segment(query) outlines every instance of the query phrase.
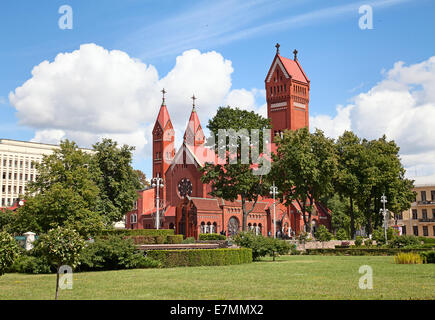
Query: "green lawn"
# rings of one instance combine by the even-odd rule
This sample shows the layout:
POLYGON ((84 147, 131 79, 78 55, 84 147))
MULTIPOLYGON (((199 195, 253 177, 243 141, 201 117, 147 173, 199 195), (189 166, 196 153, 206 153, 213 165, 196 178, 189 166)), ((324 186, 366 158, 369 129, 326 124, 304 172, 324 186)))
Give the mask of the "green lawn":
MULTIPOLYGON (((62 290, 59 295, 60 299, 218 299, 345 299, 435 299, 435 264, 413 265, 397 265, 393 263, 393 257, 353 256, 285 256, 279 258, 276 262, 266 259, 260 262, 241 265, 217 267, 194 267, 163 269, 145 269, 84 273, 74 273, 73 290, 62 290), (359 278, 363 275, 358 272, 361 265, 370 265, 373 269, 373 290, 362 290, 358 288, 359 278)), ((0 299, 53 299, 55 291, 55 275, 35 275, 7 274, 0 277, 0 299)))

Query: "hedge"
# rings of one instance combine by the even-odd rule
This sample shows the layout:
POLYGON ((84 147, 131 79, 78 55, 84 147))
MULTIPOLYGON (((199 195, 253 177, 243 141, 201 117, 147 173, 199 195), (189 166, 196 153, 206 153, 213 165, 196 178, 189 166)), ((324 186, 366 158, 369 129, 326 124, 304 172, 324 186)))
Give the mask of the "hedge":
POLYGON ((395 255, 401 252, 420 252, 427 251, 427 249, 421 249, 423 248, 418 249, 388 248, 337 248, 333 249, 306 249, 306 253, 309 255, 345 255, 362 256, 366 255, 375 256, 384 256, 395 255))
POLYGON ((154 229, 111 229, 109 230, 104 230, 99 234, 102 235, 110 235, 131 236, 163 236, 174 235, 174 230, 172 229, 158 229, 160 230, 154 229))
POLYGON ((148 244, 161 244, 165 243, 168 236, 162 236, 158 235, 160 236, 124 236, 123 239, 131 239, 135 245, 148 244))
POLYGON ((252 262, 252 250, 248 248, 239 248, 237 249, 202 249, 180 250, 150 250, 146 252, 147 256, 153 259, 161 262, 164 267, 193 266, 216 266, 240 264, 252 262))
POLYGON ((171 244, 181 244, 183 241, 183 235, 168 235, 166 239, 166 243, 171 244))
POLYGON ((207 233, 203 234, 200 234, 199 236, 199 240, 226 240, 226 237, 227 236, 216 233, 207 233))

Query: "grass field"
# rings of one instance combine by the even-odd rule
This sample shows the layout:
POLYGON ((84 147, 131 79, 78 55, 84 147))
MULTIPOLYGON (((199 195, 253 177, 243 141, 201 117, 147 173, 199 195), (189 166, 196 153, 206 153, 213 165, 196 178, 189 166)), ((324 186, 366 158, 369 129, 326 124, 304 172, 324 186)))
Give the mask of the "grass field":
MULTIPOLYGON (((282 299, 435 299, 435 264, 413 265, 398 265, 393 263, 393 257, 355 256, 285 256, 279 258, 276 262, 266 259, 262 261, 249 264, 218 267, 194 267, 163 269, 145 269, 84 273, 74 273, 73 290, 62 290, 59 295, 59 299, 122 299, 126 300, 139 299, 225 299, 229 300, 236 299, 248 300, 263 299, 271 300, 282 299), (373 290, 363 290, 358 288, 359 278, 363 275, 358 272, 361 265, 370 265, 373 270, 373 290)), ((35 275, 7 274, 0 277, 0 299, 53 299, 55 292, 55 275, 35 275)))

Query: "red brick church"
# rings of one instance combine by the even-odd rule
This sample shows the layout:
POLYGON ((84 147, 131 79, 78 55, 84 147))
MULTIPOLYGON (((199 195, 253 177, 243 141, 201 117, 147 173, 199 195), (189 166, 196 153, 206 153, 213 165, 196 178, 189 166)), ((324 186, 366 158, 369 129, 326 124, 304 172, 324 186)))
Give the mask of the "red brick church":
MULTIPOLYGON (((215 160, 215 155, 204 147, 205 137, 195 107, 195 97, 193 97, 193 106, 181 147, 176 151, 174 144, 174 131, 164 96, 166 92, 163 90, 163 101, 153 129, 153 177, 162 177, 165 186, 159 190, 160 228, 175 228, 175 233, 197 238, 200 233, 219 233, 223 231, 229 236, 241 230, 242 214, 241 201, 232 202, 210 196, 211 186, 200 181, 201 174, 198 170, 207 159, 215 160)), ((278 43, 276 53, 265 80, 267 103, 267 116, 271 119, 273 134, 280 134, 287 129, 294 130, 309 126, 309 97, 310 83, 297 58, 297 53, 295 49, 293 60, 280 55, 278 43)), ((134 209, 126 215, 126 229, 156 228, 156 214, 157 192, 156 187, 138 191, 139 197, 134 209)), ((299 207, 295 202, 289 209, 278 202, 276 202, 276 229, 283 235, 293 237, 305 229, 299 207)), ((273 199, 261 197, 248 217, 248 228, 265 236, 273 233, 273 199)), ((322 223, 330 230, 331 218, 327 208, 316 202, 316 209, 311 221, 313 229, 322 223)), ((248 209, 254 204, 248 203, 248 209)))

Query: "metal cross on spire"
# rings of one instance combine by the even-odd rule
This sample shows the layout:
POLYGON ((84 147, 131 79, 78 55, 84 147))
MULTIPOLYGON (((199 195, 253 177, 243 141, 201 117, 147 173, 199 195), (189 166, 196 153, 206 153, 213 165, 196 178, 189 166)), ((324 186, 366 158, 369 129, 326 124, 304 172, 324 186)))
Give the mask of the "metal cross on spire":
POLYGON ((280 44, 278 42, 275 47, 276 47, 277 51, 276 54, 280 54, 279 53, 280 44))
POLYGON ((194 95, 193 93, 193 96, 191 98, 193 101, 193 111, 195 111, 195 100, 197 100, 197 99, 194 95))
POLYGON ((163 90, 161 90, 163 96, 162 101, 162 105, 166 104, 165 103, 165 94, 167 93, 163 87, 163 90))
POLYGON ((294 56, 294 60, 296 61, 297 59, 298 50, 297 52, 296 48, 293 52, 294 56))

